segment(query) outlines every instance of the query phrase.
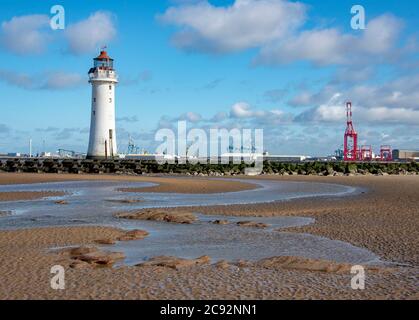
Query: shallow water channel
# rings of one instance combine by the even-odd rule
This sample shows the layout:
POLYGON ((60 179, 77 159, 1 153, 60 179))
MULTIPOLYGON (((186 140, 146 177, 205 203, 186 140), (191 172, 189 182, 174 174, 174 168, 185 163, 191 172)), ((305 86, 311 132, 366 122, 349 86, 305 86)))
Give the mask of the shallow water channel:
POLYGON ((193 258, 203 255, 209 255, 215 261, 222 259, 231 261, 239 259, 254 260, 275 256, 300 256, 310 258, 332 260, 339 262, 359 263, 363 264, 377 262, 380 258, 366 249, 358 248, 348 243, 312 235, 277 231, 281 228, 306 225, 314 222, 313 218, 299 217, 271 217, 267 218, 216 216, 205 215, 195 212, 199 220, 190 225, 186 225, 149 221, 116 219, 113 213, 144 208, 260 203, 287 200, 306 197, 340 197, 358 192, 355 188, 333 184, 293 182, 246 180, 257 185, 257 189, 244 191, 214 194, 135 193, 118 192, 118 188, 143 187, 155 185, 151 183, 139 183, 91 181, 67 182, 0 186, 0 192, 21 191, 66 191, 66 196, 27 201, 0 202, 0 211, 12 211, 11 215, 0 218, 0 229, 13 229, 52 226, 85 225, 101 225, 132 229, 141 229, 149 231, 150 235, 142 240, 118 243, 105 248, 112 250, 123 251, 126 255, 125 264, 134 264, 159 255, 169 255, 186 258, 193 258), (239 227, 235 222, 244 220, 261 222, 269 224, 269 228, 263 229, 239 227), (141 202, 128 204, 110 201, 108 200, 141 199, 141 202), (216 225, 210 222, 219 219, 229 220, 229 225, 216 225), (68 205, 58 205, 53 202, 58 199, 66 200, 68 205))

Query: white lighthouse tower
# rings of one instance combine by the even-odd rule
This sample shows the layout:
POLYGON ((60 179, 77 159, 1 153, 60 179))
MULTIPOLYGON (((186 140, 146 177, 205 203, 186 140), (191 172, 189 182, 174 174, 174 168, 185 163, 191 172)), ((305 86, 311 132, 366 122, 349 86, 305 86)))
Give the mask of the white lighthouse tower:
POLYGON ((92 98, 91 121, 89 145, 87 155, 87 159, 101 159, 112 158, 117 155, 117 150, 115 126, 115 85, 118 83, 117 76, 113 67, 113 60, 108 55, 106 51, 102 50, 97 58, 94 59, 94 67, 89 70, 89 81, 92 86, 92 98))

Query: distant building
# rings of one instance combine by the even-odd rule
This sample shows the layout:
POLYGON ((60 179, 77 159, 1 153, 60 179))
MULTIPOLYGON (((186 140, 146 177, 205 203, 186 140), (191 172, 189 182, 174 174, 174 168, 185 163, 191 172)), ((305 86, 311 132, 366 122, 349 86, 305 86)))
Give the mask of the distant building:
POLYGON ((417 149, 416 151, 412 150, 401 150, 395 149, 397 150, 393 150, 392 155, 393 153, 393 159, 398 160, 412 161, 419 160, 419 152, 417 149))
POLYGON ((311 157, 303 155, 268 155, 263 157, 265 161, 278 162, 301 162, 307 160, 309 160, 311 157))
POLYGON ((53 156, 51 152, 41 152, 40 156, 44 158, 51 157, 53 156))

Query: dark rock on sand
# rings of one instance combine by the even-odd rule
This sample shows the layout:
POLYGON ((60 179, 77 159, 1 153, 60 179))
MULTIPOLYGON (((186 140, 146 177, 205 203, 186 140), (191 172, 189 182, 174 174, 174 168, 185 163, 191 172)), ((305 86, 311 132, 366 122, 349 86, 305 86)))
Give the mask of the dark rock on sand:
POLYGON ((69 253, 72 260, 76 260, 69 265, 75 268, 79 268, 85 266, 81 263, 75 261, 81 261, 89 264, 93 266, 111 266, 118 260, 124 259, 125 257, 123 253, 117 252, 102 251, 95 247, 80 247, 76 248, 70 249, 69 253))
POLYGON ((225 260, 221 260, 214 264, 215 267, 221 269, 227 269, 231 267, 231 265, 225 260))
POLYGON ((124 204, 132 204, 144 202, 144 200, 140 199, 107 199, 109 200, 105 200, 108 202, 124 204))
POLYGON ((68 205, 68 201, 62 200, 58 200, 54 202, 55 204, 62 205, 68 205))
MULTIPOLYGON (((288 256, 282 256, 278 257, 273 257, 260 260, 255 263, 256 266, 275 270, 284 269, 289 269, 309 271, 317 272, 336 273, 341 273, 350 274, 352 264, 344 263, 339 263, 331 261, 311 259, 307 258, 288 256)), ((373 271, 377 271, 381 269, 369 265, 368 270, 373 271)))
POLYGON ((247 227, 262 228, 266 228, 270 225, 263 223, 251 221, 239 221, 238 223, 237 221, 237 225, 241 227, 247 227))
POLYGON ((112 245, 116 243, 116 240, 109 238, 103 238, 105 239, 101 239, 95 240, 95 243, 103 245, 112 245))
POLYGON ((70 263, 69 267, 73 269, 87 269, 92 268, 92 265, 87 262, 82 261, 78 260, 75 260, 70 263))
POLYGON ((245 268, 253 266, 251 265, 253 264, 249 261, 240 259, 241 260, 236 261, 233 265, 240 268, 245 268))
POLYGON ((150 234, 147 231, 135 229, 135 230, 128 231, 126 232, 122 235, 117 238, 118 241, 124 241, 139 240, 144 238, 150 234))
POLYGON ((220 225, 225 225, 229 224, 229 221, 227 220, 216 220, 211 223, 215 224, 220 225))
POLYGON ((116 241, 128 241, 144 239, 144 238, 150 234, 147 231, 136 229, 132 230, 126 231, 124 233, 116 238, 104 238, 95 240, 95 243, 103 245, 112 245, 116 243, 116 241))
POLYGON ((148 261, 135 266, 142 267, 152 266, 161 267, 165 267, 175 269, 179 269, 187 267, 197 266, 202 265, 209 264, 212 259, 208 256, 202 256, 196 259, 186 259, 169 256, 157 256, 152 258, 148 261))
POLYGON ((190 224, 196 220, 196 216, 192 213, 188 212, 176 212, 164 211, 160 209, 158 210, 149 209, 145 209, 140 211, 134 212, 122 213, 116 214, 117 219, 118 218, 130 219, 147 220, 158 221, 174 223, 186 224, 190 224))
POLYGON ((81 246, 82 247, 71 248, 69 251, 70 256, 77 256, 81 255, 98 251, 99 249, 95 247, 81 246))

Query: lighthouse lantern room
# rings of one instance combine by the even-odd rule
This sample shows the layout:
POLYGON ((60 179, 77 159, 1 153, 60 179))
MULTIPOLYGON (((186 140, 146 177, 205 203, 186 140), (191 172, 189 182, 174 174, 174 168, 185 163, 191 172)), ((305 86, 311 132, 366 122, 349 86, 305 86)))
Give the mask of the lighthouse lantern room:
POLYGON ((87 159, 97 159, 112 158, 117 155, 117 148, 115 126, 115 85, 118 83, 117 76, 113 67, 113 59, 109 57, 106 51, 102 50, 99 56, 94 59, 94 65, 89 71, 89 81, 92 86, 92 97, 91 120, 89 144, 87 155, 87 159))

